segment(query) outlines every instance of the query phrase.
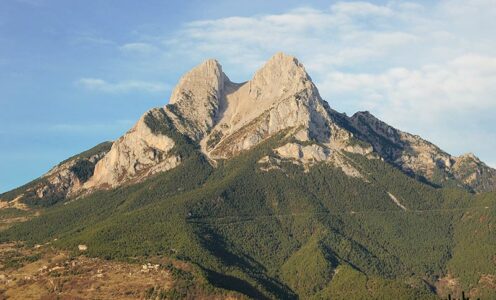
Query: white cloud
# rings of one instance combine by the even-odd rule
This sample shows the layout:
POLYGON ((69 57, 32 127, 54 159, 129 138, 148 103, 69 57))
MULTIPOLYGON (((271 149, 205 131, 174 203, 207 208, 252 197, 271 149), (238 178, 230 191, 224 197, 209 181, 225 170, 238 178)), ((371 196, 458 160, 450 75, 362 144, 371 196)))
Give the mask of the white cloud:
POLYGON ((151 82, 131 80, 112 83, 106 81, 102 79, 96 78, 81 78, 75 83, 79 86, 89 90, 102 92, 109 93, 124 93, 137 91, 141 92, 145 92, 154 93, 167 91, 169 88, 169 86, 165 84, 155 82, 151 82))
MULTIPOLYGON (((365 2, 339 2, 324 10, 305 8, 294 9, 282 14, 268 15, 259 15, 251 17, 231 17, 190 22, 174 35, 164 42, 171 54, 196 59, 213 56, 220 58, 223 63, 252 71, 254 66, 258 66, 275 52, 282 50, 295 55, 304 61, 309 70, 317 76, 332 69, 352 66, 377 60, 393 67, 395 61, 384 61, 385 56, 395 58, 393 54, 405 50, 411 50, 427 43, 425 35, 438 33, 413 28, 412 24, 419 16, 420 5, 397 4, 377 5, 365 2)), ((424 52, 418 51, 415 61, 420 60, 424 52)), ((429 19, 423 18, 424 22, 430 23, 429 19)))
POLYGON ((58 133, 58 132, 79 133, 111 132, 127 130, 131 126, 135 123, 135 121, 129 120, 118 120, 113 122, 105 123, 93 123, 95 122, 84 124, 70 123, 48 124, 42 127, 40 130, 58 133))
POLYGON ((154 46, 152 44, 139 42, 134 42, 136 43, 129 43, 122 45, 119 49, 124 52, 126 53, 135 54, 144 54, 148 55, 153 53, 154 52, 159 50, 154 46))
POLYGON ((79 32, 73 36, 71 42, 77 45, 81 44, 83 45, 104 46, 111 46, 115 45, 115 42, 111 40, 97 35, 91 32, 79 32))
POLYGON ((50 123, 36 123, 36 125, 29 123, 21 125, 18 124, 9 126, 5 126, 0 130, 0 134, 7 140, 21 136, 30 136, 33 134, 47 134, 53 137, 56 136, 67 136, 68 133, 73 134, 87 134, 92 135, 105 133, 108 136, 117 137, 133 126, 136 120, 124 119, 118 120, 82 122, 50 123))
POLYGON ((400 66, 418 66, 425 64, 444 62, 465 54, 469 51, 485 55, 493 55, 496 44, 496 40, 486 31, 495 27, 496 14, 487 1, 465 1, 447 0, 428 7, 415 3, 392 1, 383 5, 379 5, 368 2, 337 2, 328 9, 319 10, 306 7, 292 10, 282 14, 258 15, 251 17, 231 17, 196 21, 185 24, 181 30, 165 41, 168 52, 179 57, 199 59, 212 56, 222 59, 223 63, 238 67, 258 65, 275 52, 282 50, 294 54, 303 60, 312 73, 319 72, 325 73, 335 68, 379 68, 383 69, 400 66), (466 11, 463 18, 453 11, 453 6, 466 11), (469 32, 462 31, 465 27, 474 29, 469 32), (484 14, 483 23, 478 17, 484 14))
POLYGON ((317 83, 323 95, 329 95, 331 102, 343 98, 353 98, 347 101, 354 101, 351 106, 375 111, 387 117, 395 123, 409 127, 421 121, 423 124, 435 126, 437 122, 447 114, 467 114, 492 110, 496 111, 496 57, 489 57, 474 55, 466 55, 457 58, 445 64, 435 65, 425 65, 417 69, 392 68, 380 73, 350 73, 335 71, 329 73, 317 83))
POLYGON ((394 12, 389 7, 376 5, 368 2, 356 1, 358 2, 339 2, 335 4, 331 7, 332 12, 339 14, 343 14, 351 16, 391 16, 394 12))

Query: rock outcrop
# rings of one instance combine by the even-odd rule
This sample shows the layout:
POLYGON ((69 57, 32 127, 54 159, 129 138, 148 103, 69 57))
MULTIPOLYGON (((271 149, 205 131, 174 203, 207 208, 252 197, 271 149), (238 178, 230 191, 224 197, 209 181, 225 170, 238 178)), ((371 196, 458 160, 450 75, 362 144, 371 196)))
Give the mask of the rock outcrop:
POLYGON ((50 205, 60 201, 78 196, 83 190, 83 186, 93 175, 96 164, 102 159, 112 146, 112 142, 106 142, 96 146, 93 148, 68 159, 62 162, 41 177, 25 185, 4 194, 0 198, 12 203, 14 207, 18 207, 18 204, 23 203, 42 205, 50 205))
POLYGON ((325 161, 329 158, 331 154, 330 150, 316 144, 308 145, 303 145, 296 143, 289 143, 275 149, 275 152, 278 156, 289 159, 300 160, 306 163, 315 162, 325 161))
POLYGON ((496 190, 496 171, 483 163, 472 154, 456 157, 452 156, 433 144, 416 135, 403 132, 381 121, 368 112, 356 112, 349 120, 355 135, 361 140, 371 144, 376 152, 386 161, 396 166, 409 174, 423 179, 435 185, 455 184, 476 192, 491 191, 496 190))
POLYGON ((166 135, 153 131, 147 123, 147 118, 160 120, 166 117, 163 110, 159 109, 152 109, 141 117, 134 127, 123 136, 113 143, 111 150, 96 164, 94 175, 85 183, 84 188, 88 190, 99 188, 106 188, 115 187, 131 180, 136 181, 153 174, 171 169, 180 164, 180 157, 170 152, 175 144, 174 140, 166 135))
POLYGON ((306 172, 310 167, 318 163, 326 163, 334 167, 340 168, 347 176, 363 178, 363 175, 350 163, 350 159, 343 155, 342 150, 331 150, 330 148, 317 144, 304 145, 297 143, 288 143, 273 150, 275 158, 264 157, 259 162, 262 166, 261 170, 281 169, 281 161, 288 161, 303 166, 306 172))
POLYGON ((457 180, 464 184, 469 188, 476 192, 492 191, 496 191, 496 170, 488 166, 472 153, 468 153, 455 158, 451 168, 454 176, 457 180))

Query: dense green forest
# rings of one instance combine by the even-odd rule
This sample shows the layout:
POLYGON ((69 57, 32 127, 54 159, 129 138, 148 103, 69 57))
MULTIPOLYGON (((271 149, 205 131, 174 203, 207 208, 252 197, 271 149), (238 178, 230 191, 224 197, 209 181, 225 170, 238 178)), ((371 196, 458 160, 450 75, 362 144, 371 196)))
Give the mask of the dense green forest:
MULTIPOLYGON (((75 251, 78 244, 88 244, 88 255, 124 260, 133 257, 164 255, 189 262, 201 269, 206 279, 215 286, 241 292, 252 298, 317 299, 436 299, 435 282, 448 274, 459 278, 465 292, 475 288, 482 299, 496 297, 496 291, 480 284, 481 276, 495 274, 496 264, 496 240, 494 227, 496 219, 496 194, 474 195, 457 188, 437 188, 421 183, 378 159, 367 159, 359 155, 344 153, 347 160, 363 174, 364 178, 347 177, 340 169, 324 163, 314 165, 307 171, 292 162, 282 162, 280 169, 262 171, 258 162, 261 157, 274 155, 271 149, 285 142, 282 134, 272 138, 253 149, 227 161, 220 161, 216 167, 211 166, 195 144, 182 135, 172 133, 169 122, 157 123, 149 119, 149 126, 170 136, 177 142, 174 150, 181 156, 183 162, 179 167, 152 177, 143 182, 107 191, 100 191, 78 200, 57 204, 44 210, 42 215, 0 233, 0 240, 23 240, 33 244, 51 241, 58 247, 75 251), (388 193, 393 194, 405 207, 405 211, 393 201, 388 193)), ((80 176, 88 176, 84 165, 80 176)))

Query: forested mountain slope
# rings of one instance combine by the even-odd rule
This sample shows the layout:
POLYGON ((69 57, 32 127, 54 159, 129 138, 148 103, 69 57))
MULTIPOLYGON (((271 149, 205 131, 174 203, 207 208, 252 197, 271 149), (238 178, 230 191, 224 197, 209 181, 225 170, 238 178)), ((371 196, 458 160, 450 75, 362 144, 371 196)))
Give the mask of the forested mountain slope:
POLYGON ((56 239, 55 245, 73 250, 80 244, 88 245, 88 254, 114 259, 138 256, 166 255, 199 265, 212 283, 256 298, 265 297, 285 298, 297 297, 375 297, 399 295, 413 299, 434 297, 433 290, 441 277, 452 276, 461 283, 450 292, 474 290, 494 293, 490 283, 481 282, 481 278, 493 278, 494 232, 490 230, 495 213, 494 195, 473 196, 461 190, 438 189, 418 182, 379 160, 369 160, 355 154, 349 154, 349 160, 365 174, 365 178, 353 178, 323 163, 312 166, 309 170, 290 162, 282 163, 280 169, 264 171, 258 161, 280 142, 277 137, 234 159, 222 162, 214 169, 194 145, 184 144, 184 163, 171 171, 157 175, 141 183, 108 191, 98 192, 84 199, 53 207, 37 218, 13 227, 1 235, 6 239, 20 239, 35 243, 56 239), (363 288, 349 290, 350 280, 363 288), (480 232, 480 238, 473 237, 474 231, 480 232), (405 209, 392 200, 392 194, 405 209))

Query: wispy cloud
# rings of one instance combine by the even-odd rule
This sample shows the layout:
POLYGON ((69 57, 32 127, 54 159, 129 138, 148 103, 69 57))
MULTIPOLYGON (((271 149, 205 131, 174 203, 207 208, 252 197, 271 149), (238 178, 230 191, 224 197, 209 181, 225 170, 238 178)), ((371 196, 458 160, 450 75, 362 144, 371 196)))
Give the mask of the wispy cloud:
POLYGON ((81 32, 76 34, 72 37, 72 38, 71 42, 75 44, 89 45, 98 46, 111 46, 115 45, 115 42, 109 39, 105 38, 102 37, 92 33, 85 32, 81 32))
POLYGON ((359 1, 355 2, 339 2, 335 4, 331 7, 332 12, 336 14, 340 14, 350 16, 390 16, 394 14, 394 11, 390 8, 386 6, 382 6, 373 4, 368 2, 359 1))
POLYGON ((48 132, 59 133, 65 132, 66 133, 75 133, 79 134, 84 133, 107 132, 121 131, 129 129, 136 121, 134 120, 118 120, 111 122, 106 122, 94 123, 96 122, 88 123, 66 123, 48 124, 44 126, 43 130, 48 132))
POLYGON ((109 82, 99 78, 82 78, 76 81, 76 85, 89 90, 94 91, 109 93, 118 93, 139 92, 156 93, 163 92, 169 90, 169 86, 166 84, 155 82, 149 82, 143 81, 131 80, 116 82, 109 82))
POLYGON ((454 115, 475 117, 480 120, 486 115, 480 112, 496 111, 496 57, 491 57, 476 55, 465 55, 443 64, 424 65, 419 68, 392 68, 379 73, 352 73, 333 71, 324 76, 318 84, 322 93, 333 96, 331 100, 346 99, 348 107, 360 107, 379 113, 394 123, 408 128, 422 124, 426 127, 438 127, 438 123, 451 119, 454 115))
POLYGON ((140 42, 137 42, 133 43, 128 43, 123 45, 118 48, 125 53, 136 54, 143 54, 148 55, 153 53, 154 52, 159 51, 158 48, 151 44, 147 43, 140 42))
POLYGON ((129 129, 137 120, 124 119, 119 120, 105 121, 79 122, 45 123, 27 124, 21 125, 17 124, 5 127, 0 130, 0 135, 8 137, 23 135, 32 135, 33 133, 54 134, 68 133, 75 134, 88 134, 103 133, 112 134, 116 132, 120 134, 129 129))
POLYGON ((364 2, 338 2, 326 10, 319 10, 306 7, 292 10, 282 14, 268 15, 260 15, 252 17, 234 17, 190 22, 172 38, 165 41, 171 50, 194 57, 199 55, 220 56, 226 59, 225 63, 240 65, 258 65, 274 52, 284 50, 296 55, 302 59, 310 70, 325 72, 332 68, 353 66, 392 55, 397 51, 423 43, 425 32, 418 32, 412 28, 414 24, 402 24, 417 17, 417 8, 396 4, 380 5, 364 2))
POLYGON ((19 3, 26 4, 33 6, 42 6, 45 2, 45 0, 16 0, 14 1, 19 3))

